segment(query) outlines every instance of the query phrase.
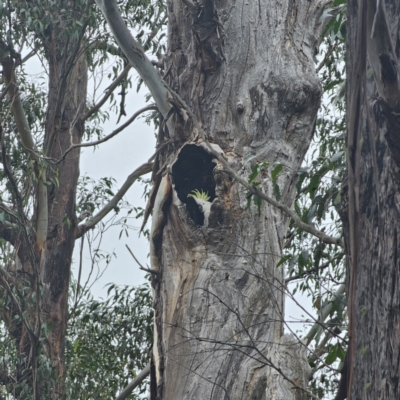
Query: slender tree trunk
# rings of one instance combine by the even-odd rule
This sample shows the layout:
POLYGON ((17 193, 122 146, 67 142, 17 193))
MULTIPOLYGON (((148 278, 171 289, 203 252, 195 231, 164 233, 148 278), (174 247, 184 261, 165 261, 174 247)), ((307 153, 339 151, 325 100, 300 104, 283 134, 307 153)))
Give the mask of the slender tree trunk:
POLYGON ((399 373, 400 347, 400 234, 399 230, 400 212, 400 129, 399 50, 399 9, 397 1, 362 1, 352 0, 348 2, 347 65, 348 76, 347 89, 348 135, 347 139, 349 180, 348 189, 348 224, 345 231, 348 241, 350 336, 349 380, 348 399, 400 399, 399 373))
MULTIPOLYGON (((43 290, 42 321, 50 325, 50 331, 46 348, 46 355, 51 359, 57 381, 53 391, 57 398, 63 398, 65 373, 65 340, 68 317, 68 295, 72 258, 75 240, 75 229, 77 222, 75 202, 77 185, 79 174, 79 163, 80 149, 75 149, 69 153, 65 160, 51 168, 48 173, 49 178, 57 176, 59 184, 51 186, 48 192, 49 216, 49 227, 45 253, 40 270, 43 290)), ((87 66, 85 57, 81 56, 74 63, 72 70, 67 76, 67 81, 65 92, 60 92, 61 84, 65 70, 65 63, 60 61, 54 63, 50 60, 48 123, 46 129, 45 142, 47 155, 54 159, 59 159, 72 143, 80 143, 84 133, 84 124, 82 120, 86 106, 87 74, 87 66), (61 95, 62 105, 59 111, 55 108, 61 95)))
MULTIPOLYGON (((20 233, 13 244, 18 253, 17 261, 8 268, 12 285, 27 293, 26 299, 22 299, 20 305, 26 325, 19 319, 18 323, 13 322, 19 313, 15 307, 3 315, 12 336, 16 341, 20 366, 17 372, 17 379, 32 386, 34 399, 63 399, 65 395, 65 339, 68 316, 68 298, 69 282, 77 221, 75 205, 76 191, 79 174, 79 149, 74 149, 62 162, 36 165, 35 172, 38 181, 46 175, 47 199, 45 214, 48 221, 48 228, 43 236, 46 240, 43 248, 39 248, 37 238, 39 234, 39 223, 40 191, 36 190, 36 197, 35 211, 31 220, 25 222, 27 235, 20 233), (52 368, 46 370, 46 362, 37 363, 40 354, 47 357, 52 368)), ((60 49, 61 44, 55 40, 47 50, 49 65, 49 86, 48 103, 43 152, 45 156, 57 162, 72 143, 80 143, 84 133, 84 123, 82 119, 86 108, 87 68, 85 56, 77 54, 63 53, 60 49)), ((54 33, 53 40, 58 36, 54 33)))
MULTIPOLYGON (((222 167, 207 151, 201 140, 185 121, 185 115, 177 112, 169 118, 173 131, 165 128, 159 138, 159 145, 171 140, 157 160, 158 177, 162 176, 154 206, 151 247, 152 268, 160 272, 153 280, 155 292, 155 340, 153 348, 153 374, 152 397, 159 399, 279 399, 304 398, 304 392, 294 386, 303 387, 307 384, 308 365, 302 347, 283 334, 284 300, 283 267, 277 267, 289 221, 287 217, 266 203, 248 208, 246 192, 224 172, 222 167), (195 200, 187 195, 196 190, 207 192, 212 203, 208 218, 201 212, 195 200)), ((278 180, 282 203, 291 207, 295 194, 296 175, 311 140, 322 90, 315 73, 313 57, 318 44, 320 17, 327 2, 313 1, 241 1, 231 2, 206 0, 199 2, 168 0, 168 50, 165 61, 164 78, 177 93, 188 103, 206 131, 208 139, 240 175, 247 179, 256 163, 269 162, 261 171, 257 181, 270 196, 274 192, 270 174, 275 163, 284 165, 278 180)))

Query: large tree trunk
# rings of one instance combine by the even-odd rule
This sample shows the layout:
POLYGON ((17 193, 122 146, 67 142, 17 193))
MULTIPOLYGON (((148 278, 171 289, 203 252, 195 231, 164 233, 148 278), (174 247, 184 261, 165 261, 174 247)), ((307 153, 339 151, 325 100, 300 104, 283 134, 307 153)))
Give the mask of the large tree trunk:
POLYGON ((349 178, 348 193, 349 202, 346 235, 348 239, 349 264, 350 358, 348 399, 400 399, 399 373, 400 346, 400 234, 399 230, 400 212, 400 130, 399 50, 399 9, 397 1, 377 1, 350 0, 348 4, 347 62, 348 162, 349 178))
MULTIPOLYGON (((185 121, 185 115, 174 114, 170 117, 169 126, 160 136, 159 145, 171 138, 171 143, 161 152, 157 162, 159 175, 163 175, 154 206, 151 249, 152 268, 159 271, 153 282, 155 291, 155 340, 153 348, 153 397, 159 399, 280 399, 303 398, 304 392, 294 386, 304 387, 307 383, 308 366, 298 346, 293 348, 293 340, 283 335, 284 299, 283 267, 277 267, 289 221, 287 216, 265 203, 248 209, 246 194, 242 187, 230 178, 185 121), (212 205, 208 221, 200 211, 195 201, 187 196, 195 189, 208 192, 212 205)), ((273 190, 270 175, 273 163, 281 163, 284 167, 278 179, 282 203, 290 207, 294 201, 296 176, 311 139, 322 89, 315 73, 313 57, 318 44, 320 17, 327 2, 313 1, 242 1, 231 2, 206 0, 199 2, 168 0, 169 27, 168 36, 169 42, 165 65, 165 80, 190 105, 203 127, 209 139, 238 173, 247 179, 255 163, 270 162, 260 173, 261 188, 272 196, 273 190)))

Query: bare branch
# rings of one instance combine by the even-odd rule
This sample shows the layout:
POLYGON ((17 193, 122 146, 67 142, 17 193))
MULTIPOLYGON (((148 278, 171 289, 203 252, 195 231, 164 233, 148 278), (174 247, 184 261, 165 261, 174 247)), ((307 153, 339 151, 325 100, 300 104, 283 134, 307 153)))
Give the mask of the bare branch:
POLYGON ((139 177, 148 173, 152 171, 153 163, 145 163, 138 168, 131 174, 128 177, 125 182, 115 196, 111 199, 109 203, 104 206, 97 214, 85 222, 77 227, 75 238, 79 238, 86 232, 94 227, 98 223, 111 211, 116 207, 118 203, 122 198, 128 190, 139 177))
POLYGON ((28 60, 35 55, 36 55, 37 51, 36 53, 36 50, 33 50, 25 56, 21 61, 21 64, 25 63, 28 60))
MULTIPOLYGON (((154 105, 149 105, 139 110, 129 119, 123 124, 108 135, 101 139, 93 142, 76 144, 72 144, 57 161, 54 163, 57 164, 64 160, 68 153, 76 148, 87 147, 95 146, 105 142, 112 138, 122 131, 132 123, 138 116, 147 111, 153 110, 157 111, 159 109, 154 105)), ((48 159, 49 163, 50 162, 55 159, 48 159)))
POLYGON ((107 21, 113 33, 116 40, 130 63, 137 71, 148 87, 163 117, 166 119, 171 108, 171 104, 169 103, 170 93, 158 72, 147 57, 139 43, 134 39, 122 18, 115 0, 95 0, 107 21))
POLYGON ((136 377, 136 378, 131 381, 123 390, 117 397, 116 400, 125 400, 133 391, 136 387, 140 385, 147 376, 149 376, 150 372, 150 362, 136 377))
POLYGON ((126 246, 128 250, 136 262, 139 266, 139 270, 140 269, 147 272, 155 275, 159 275, 159 271, 157 271, 153 269, 143 267, 142 265, 135 256, 132 251, 126 243, 126 246))
POLYGON ((116 79, 106 88, 105 93, 105 94, 102 99, 85 114, 83 118, 83 121, 85 121, 89 118, 96 112, 100 109, 109 98, 113 92, 121 83, 127 77, 129 72, 132 67, 129 63, 116 79))

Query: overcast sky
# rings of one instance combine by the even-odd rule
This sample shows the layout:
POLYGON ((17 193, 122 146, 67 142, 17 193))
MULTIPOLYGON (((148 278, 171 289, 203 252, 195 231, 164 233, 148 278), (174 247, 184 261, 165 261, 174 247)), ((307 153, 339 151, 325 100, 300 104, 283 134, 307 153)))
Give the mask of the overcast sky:
MULTIPOLYGON (((89 148, 84 148, 81 155, 81 175, 85 174, 96 180, 105 177, 113 177, 116 181, 115 189, 120 188, 129 174, 149 159, 154 152, 155 146, 154 128, 146 124, 144 120, 139 118, 127 128, 109 141, 101 145, 97 149, 89 148)), ((140 270, 125 246, 127 244, 142 264, 148 263, 148 256, 149 249, 148 240, 142 235, 138 237, 141 219, 131 222, 137 231, 129 231, 129 238, 124 233, 119 240, 120 227, 116 226, 111 228, 104 236, 101 248, 110 253, 116 252, 117 257, 113 259, 101 278, 92 288, 94 296, 106 296, 105 284, 114 283, 121 285, 138 285, 145 282, 144 272, 140 270)), ((126 107, 127 117, 121 118, 120 125, 128 119, 139 109, 146 105, 144 97, 147 91, 143 90, 137 94, 135 89, 131 89, 126 99, 126 107)), ((123 198, 135 207, 140 206, 144 208, 145 204, 143 197, 144 186, 137 181, 123 198)), ((117 126, 117 117, 112 115, 112 118, 103 125, 104 135, 111 133, 117 126)), ((84 255, 83 271, 85 276, 89 273, 91 263, 89 255, 85 250, 84 255)), ((76 244, 73 269, 76 276, 78 266, 80 242, 76 244)), ((104 88, 109 85, 103 84, 104 88)), ((87 242, 85 246, 87 251, 87 242)))

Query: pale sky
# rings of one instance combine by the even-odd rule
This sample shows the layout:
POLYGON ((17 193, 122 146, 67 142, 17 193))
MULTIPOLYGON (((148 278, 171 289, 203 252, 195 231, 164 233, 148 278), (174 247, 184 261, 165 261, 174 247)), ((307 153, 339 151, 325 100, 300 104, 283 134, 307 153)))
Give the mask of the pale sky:
MULTIPOLYGON (((149 159, 154 152, 155 146, 154 128, 146 124, 143 119, 136 119, 129 127, 107 142, 99 146, 95 151, 91 148, 84 148, 81 157, 81 175, 85 174, 97 180, 103 177, 112 177, 116 179, 115 189, 120 188, 129 174, 149 159)), ((114 227, 106 233, 101 247, 108 252, 115 252, 118 258, 114 258, 102 277, 93 287, 92 293, 96 296, 106 296, 105 285, 112 282, 121 285, 138 285, 144 282, 145 273, 141 271, 124 245, 127 244, 144 267, 148 261, 147 255, 149 251, 148 241, 143 235, 139 238, 138 233, 142 220, 138 219, 131 224, 137 227, 137 231, 131 231, 128 238, 123 234, 119 240, 120 227, 114 227)), ((139 94, 132 87, 126 100, 126 107, 127 117, 121 118, 120 125, 128 119, 139 109, 146 105, 144 97, 146 90, 142 90, 139 94)), ((136 181, 124 197, 131 205, 145 207, 145 202, 142 197, 144 186, 136 181)), ((117 118, 113 116, 103 127, 105 135, 109 134, 117 127, 116 122, 117 118)), ((87 252, 84 256, 84 273, 88 274, 90 267, 90 259, 87 252)), ((76 243, 74 260, 78 261, 80 242, 76 243)), ((77 262, 73 265, 74 275, 78 267, 77 262)))

